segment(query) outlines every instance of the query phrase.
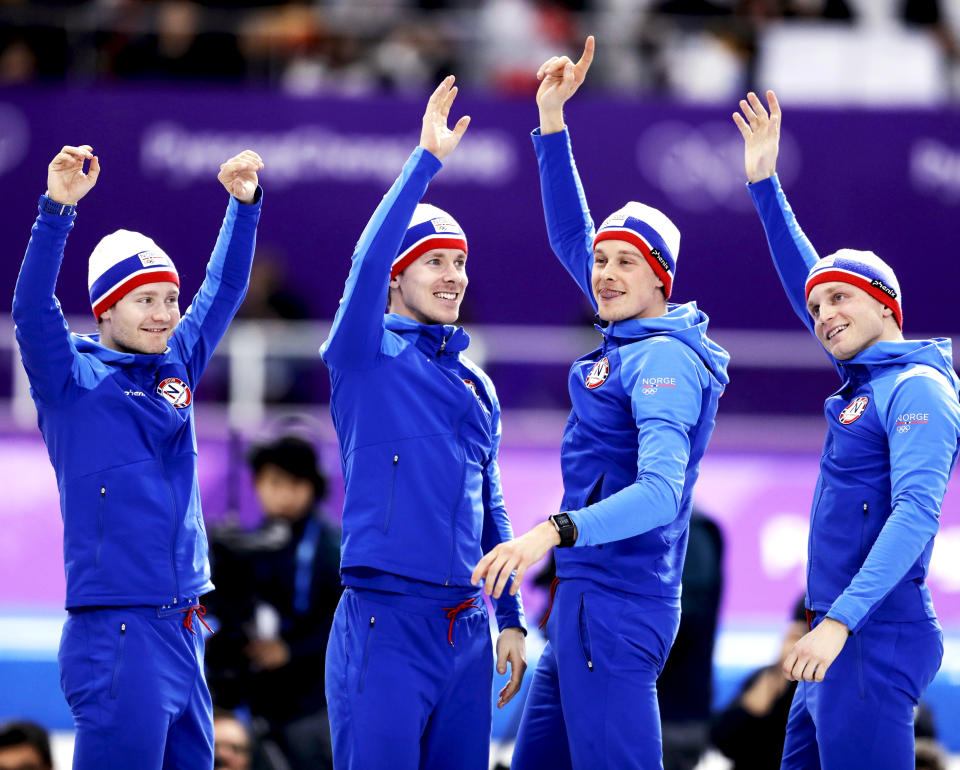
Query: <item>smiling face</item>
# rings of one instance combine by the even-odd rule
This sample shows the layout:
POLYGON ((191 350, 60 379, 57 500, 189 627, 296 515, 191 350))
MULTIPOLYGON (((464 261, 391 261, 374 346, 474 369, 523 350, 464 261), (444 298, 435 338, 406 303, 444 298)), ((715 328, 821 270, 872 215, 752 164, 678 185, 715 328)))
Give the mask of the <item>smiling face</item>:
POLYGON ((624 240, 609 239, 596 242, 592 272, 593 293, 598 305, 598 314, 602 320, 610 322, 629 319, 662 316, 666 311, 666 301, 663 290, 664 283, 654 272, 651 266, 634 245, 624 240))
POLYGON ((468 281, 466 271, 466 255, 462 250, 443 248, 430 251, 420 256, 390 281, 390 312, 404 316, 423 324, 451 324, 457 322, 460 306, 468 281))
POLYGON ((894 341, 903 339, 892 310, 860 288, 844 282, 828 282, 815 285, 811 290, 807 300, 807 307, 814 321, 816 335, 828 352, 839 360, 847 360, 879 341, 894 341))
POLYGON ((169 338, 180 318, 179 303, 179 288, 173 282, 158 282, 144 285, 136 288, 102 313, 99 321, 100 341, 107 348, 125 353, 148 354, 159 354, 166 350, 169 338))

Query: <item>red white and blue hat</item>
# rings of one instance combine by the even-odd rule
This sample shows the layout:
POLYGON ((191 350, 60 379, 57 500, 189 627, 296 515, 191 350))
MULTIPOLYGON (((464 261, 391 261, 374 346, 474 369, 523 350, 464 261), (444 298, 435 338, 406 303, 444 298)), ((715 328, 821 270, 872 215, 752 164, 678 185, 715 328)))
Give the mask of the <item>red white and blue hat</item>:
POLYGON ((604 240, 623 240, 635 246, 648 262, 656 275, 663 281, 665 298, 670 298, 679 248, 680 236, 679 230, 669 218, 657 209, 638 202, 631 201, 605 219, 594 237, 593 246, 604 240))
POLYGON ((170 257, 150 238, 134 231, 119 230, 102 238, 90 255, 88 271, 88 289, 94 316, 99 321, 101 314, 133 290, 143 285, 158 282, 171 282, 179 287, 180 283, 177 271, 170 257))
POLYGON ((861 289, 891 309, 898 325, 902 330, 901 290, 893 269, 873 252, 850 249, 841 249, 833 254, 818 260, 809 271, 805 286, 805 295, 808 299, 813 286, 833 281, 847 283, 861 289))
POLYGON ((421 203, 416 208, 400 247, 399 253, 392 264, 391 279, 395 277, 424 253, 436 249, 448 248, 462 250, 466 255, 467 251, 466 237, 461 227, 449 214, 435 206, 421 203))

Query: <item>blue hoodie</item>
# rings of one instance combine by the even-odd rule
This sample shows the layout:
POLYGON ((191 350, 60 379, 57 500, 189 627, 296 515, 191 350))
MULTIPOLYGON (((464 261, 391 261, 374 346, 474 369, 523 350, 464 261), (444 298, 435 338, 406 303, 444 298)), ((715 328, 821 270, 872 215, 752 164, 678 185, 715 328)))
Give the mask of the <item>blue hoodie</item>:
POLYGON ((232 196, 202 286, 170 337, 168 350, 156 355, 122 353, 100 345, 97 335, 70 334, 54 293, 66 239, 76 217, 39 212, 14 292, 13 308, 16 336, 38 413, 40 429, 57 477, 64 528, 66 607, 177 604, 212 590, 197 478, 197 455, 192 394, 206 365, 244 297, 248 283, 260 211, 259 192, 256 204, 244 205, 232 196), (160 384, 172 379, 180 381, 176 404, 160 393, 160 384))
MULTIPOLYGON (((957 459, 960 442, 960 382, 953 370, 950 340, 940 338, 931 340, 879 341, 844 362, 832 359, 843 381, 841 388, 825 401, 827 433, 811 515, 807 572, 807 607, 842 622, 855 631, 871 618, 884 621, 912 621, 935 617, 930 593, 925 581, 947 483, 957 459)), ((808 271, 819 257, 800 228, 775 175, 748 187, 764 226, 774 263, 793 309, 812 333, 816 327, 806 307, 805 283, 808 271)))
MULTIPOLYGON (((693 494, 701 460, 713 430, 718 400, 729 380, 726 371, 729 355, 706 336, 708 318, 692 302, 681 305, 670 304, 664 316, 614 322, 601 329, 602 346, 574 362, 568 381, 572 410, 563 435, 561 460, 564 488, 561 510, 569 511, 578 529, 577 547, 555 551, 559 577, 582 577, 623 591, 678 600, 693 494)), ((576 169, 567 131, 543 136, 535 130, 533 139, 538 159, 547 227, 552 249, 597 310, 591 283, 594 227, 576 169)))
MULTIPOLYGON (((331 411, 339 442, 345 490, 341 568, 346 584, 439 597, 453 592, 476 594, 469 578, 483 553, 513 536, 503 501, 497 459, 501 433, 499 403, 491 380, 463 354, 470 336, 460 327, 422 324, 402 316, 385 313, 391 267, 418 202, 442 163, 425 149, 416 148, 369 221, 358 242, 343 295, 329 336, 320 353, 332 376, 331 411)), ((500 629, 524 626, 520 597, 504 593, 495 606, 500 629)))

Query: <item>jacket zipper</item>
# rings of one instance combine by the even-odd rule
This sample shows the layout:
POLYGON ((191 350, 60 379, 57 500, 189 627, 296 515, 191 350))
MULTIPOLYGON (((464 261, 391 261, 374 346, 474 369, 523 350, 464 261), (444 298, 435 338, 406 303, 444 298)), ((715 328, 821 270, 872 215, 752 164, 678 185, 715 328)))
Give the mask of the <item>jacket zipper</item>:
POLYGON ((395 489, 395 480, 399 458, 399 454, 394 454, 392 463, 391 478, 387 512, 384 520, 383 531, 386 534, 388 530, 392 516, 392 512, 395 489))
POLYGON ((95 556, 95 566, 99 566, 103 535, 103 522, 106 488, 105 486, 101 486, 100 491, 100 496, 98 508, 98 531, 97 546, 95 556))
MULTIPOLYGON (((465 477, 466 463, 462 448, 459 443, 459 432, 463 421, 472 406, 471 402, 464 411, 460 414, 456 423, 453 436, 455 445, 461 456, 461 474, 456 496, 449 516, 451 529, 450 536, 450 552, 447 571, 444 581, 445 586, 449 585, 451 579, 454 559, 456 551, 456 531, 455 526, 456 512, 459 505, 465 477)), ((444 353, 448 338, 444 336, 436 357, 437 365, 440 366, 439 361, 440 355, 444 353)))
POLYGON ((165 470, 162 461, 159 462, 162 469, 162 475, 170 494, 173 517, 173 533, 171 541, 170 556, 171 568, 174 584, 174 588, 172 604, 177 605, 179 597, 179 583, 176 565, 176 544, 179 528, 179 524, 176 507, 176 501, 173 489, 165 470))
POLYGON ((811 604, 813 603, 811 578, 813 562, 813 546, 814 540, 813 536, 815 520, 823 495, 823 488, 822 485, 811 513, 808 540, 808 556, 806 573, 807 599, 811 604))
POLYGON ((866 532, 868 517, 868 503, 863 501, 862 510, 863 515, 861 521, 860 552, 861 563, 866 558, 864 538, 866 532))

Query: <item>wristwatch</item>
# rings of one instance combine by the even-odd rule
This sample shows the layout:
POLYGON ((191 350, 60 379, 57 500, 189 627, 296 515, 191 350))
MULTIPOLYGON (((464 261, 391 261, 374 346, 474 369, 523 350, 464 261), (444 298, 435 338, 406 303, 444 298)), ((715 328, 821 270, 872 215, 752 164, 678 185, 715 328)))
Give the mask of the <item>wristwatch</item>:
POLYGON ((56 201, 45 194, 39 198, 38 204, 40 209, 46 213, 57 215, 73 216, 76 212, 76 205, 63 204, 56 201))
POLYGON ((577 531, 574 522, 566 511, 549 516, 549 519, 556 529, 560 537, 560 542, 559 547, 571 547, 575 544, 577 537, 577 531))

